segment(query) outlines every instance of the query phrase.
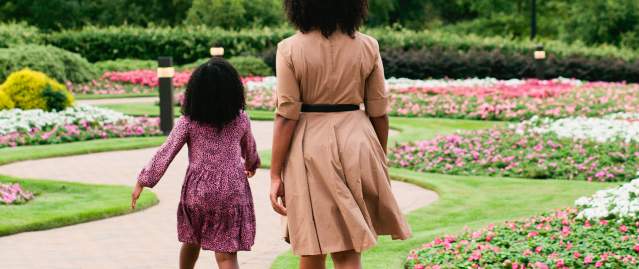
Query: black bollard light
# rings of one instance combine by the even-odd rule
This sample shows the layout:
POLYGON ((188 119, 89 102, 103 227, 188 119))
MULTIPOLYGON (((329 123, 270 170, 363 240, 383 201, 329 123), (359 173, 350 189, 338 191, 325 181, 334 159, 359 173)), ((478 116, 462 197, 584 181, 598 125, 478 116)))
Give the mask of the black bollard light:
POLYGON ((174 119, 173 104, 173 84, 172 80, 175 72, 172 66, 172 57, 158 57, 158 65, 157 74, 159 81, 160 112, 160 128, 165 135, 167 135, 172 131, 174 119))
POLYGON ((543 45, 537 45, 536 50, 535 48, 534 56, 536 68, 536 77, 541 80, 545 79, 545 65, 546 53, 544 49, 543 45))

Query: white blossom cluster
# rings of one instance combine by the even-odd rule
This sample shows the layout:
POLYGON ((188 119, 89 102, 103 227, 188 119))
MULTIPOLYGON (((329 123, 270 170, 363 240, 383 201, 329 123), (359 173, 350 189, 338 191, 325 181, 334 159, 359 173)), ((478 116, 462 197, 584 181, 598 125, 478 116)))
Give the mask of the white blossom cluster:
POLYGON ((41 129, 50 126, 70 124, 78 124, 83 120, 91 123, 106 124, 122 122, 130 122, 135 119, 122 113, 107 109, 90 106, 79 105, 77 106, 68 108, 59 112, 47 112, 39 109, 29 110, 13 109, 0 111, 0 135, 5 135, 12 132, 21 131, 25 132, 37 128, 41 129))
MULTIPOLYGON (((391 89, 402 89, 414 87, 417 88, 428 88, 451 87, 491 87, 499 85, 510 86, 517 86, 525 84, 527 80, 514 79, 506 80, 501 80, 493 78, 484 78, 454 79, 439 79, 417 80, 402 78, 395 78, 393 77, 386 80, 387 86, 391 89)), ((579 80, 563 78, 560 77, 552 80, 540 81, 538 82, 542 84, 557 84, 555 83, 568 84, 574 86, 579 86, 585 83, 579 80)))
POLYGON ((270 77, 265 77, 260 81, 249 81, 245 83, 245 87, 248 91, 264 89, 271 89, 271 90, 275 89, 276 85, 276 77, 274 76, 268 76, 270 77))
POLYGON ((582 197, 576 200, 575 204, 579 210, 577 218, 596 219, 614 217, 619 218, 630 217, 634 218, 638 216, 639 210, 639 179, 636 179, 619 187, 611 189, 598 191, 594 195, 587 197, 582 197))
POLYGON ((522 134, 528 131, 538 133, 555 133, 561 138, 584 139, 593 140, 599 142, 605 142, 620 139, 627 142, 634 141, 639 141, 639 114, 635 113, 616 113, 600 118, 576 117, 565 118, 556 120, 547 118, 540 119, 536 116, 529 120, 515 127, 518 133, 522 134))

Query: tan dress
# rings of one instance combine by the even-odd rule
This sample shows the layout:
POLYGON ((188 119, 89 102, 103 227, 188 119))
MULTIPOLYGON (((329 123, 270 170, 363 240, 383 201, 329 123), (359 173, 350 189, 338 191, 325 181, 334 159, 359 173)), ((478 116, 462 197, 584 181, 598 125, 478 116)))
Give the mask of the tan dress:
POLYGON ((391 190, 385 155, 368 117, 382 116, 387 112, 388 101, 378 43, 372 37, 359 33, 353 38, 337 32, 327 39, 317 31, 305 34, 299 33, 278 43, 277 60, 277 114, 289 119, 299 120, 293 136, 291 147, 282 174, 285 186, 288 215, 288 232, 293 251, 297 255, 312 255, 332 253, 348 250, 363 251, 375 245, 378 235, 390 235, 395 239, 405 239, 410 237, 410 230, 399 208, 391 190), (329 113, 300 113, 302 103, 313 104, 364 104, 367 110, 329 113))

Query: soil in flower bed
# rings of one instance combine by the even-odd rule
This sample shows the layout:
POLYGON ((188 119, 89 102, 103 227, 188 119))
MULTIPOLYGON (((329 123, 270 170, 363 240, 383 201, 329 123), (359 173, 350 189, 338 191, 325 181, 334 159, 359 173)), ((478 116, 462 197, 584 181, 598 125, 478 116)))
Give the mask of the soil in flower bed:
POLYGON ((638 222, 632 219, 588 220, 577 218, 577 209, 565 209, 519 221, 511 221, 499 226, 491 225, 480 231, 466 231, 458 236, 446 236, 427 243, 410 253, 405 264, 405 268, 417 269, 474 268, 511 268, 515 269, 534 268, 638 268, 639 241, 638 222))
POLYGON ((636 178, 639 165, 639 142, 618 139, 602 143, 587 139, 579 139, 561 138, 555 133, 520 132, 511 128, 497 128, 466 133, 443 136, 430 140, 400 144, 391 149, 389 154, 390 166, 408 168, 416 171, 460 175, 483 175, 540 179, 558 179, 600 181, 627 181, 636 178))

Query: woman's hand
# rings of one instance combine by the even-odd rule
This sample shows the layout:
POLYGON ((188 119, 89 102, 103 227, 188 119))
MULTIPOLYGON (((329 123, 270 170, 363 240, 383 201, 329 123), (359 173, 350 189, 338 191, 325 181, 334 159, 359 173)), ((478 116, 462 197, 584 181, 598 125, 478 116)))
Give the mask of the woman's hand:
POLYGON ((284 185, 282 181, 280 176, 271 176, 271 183, 270 198, 272 207, 274 211, 283 216, 287 216, 287 211, 285 203, 285 192, 284 185))
POLYGON ((134 209, 136 208, 136 204, 142 192, 144 187, 138 183, 137 182, 135 186, 133 189, 131 196, 131 208, 134 209))

